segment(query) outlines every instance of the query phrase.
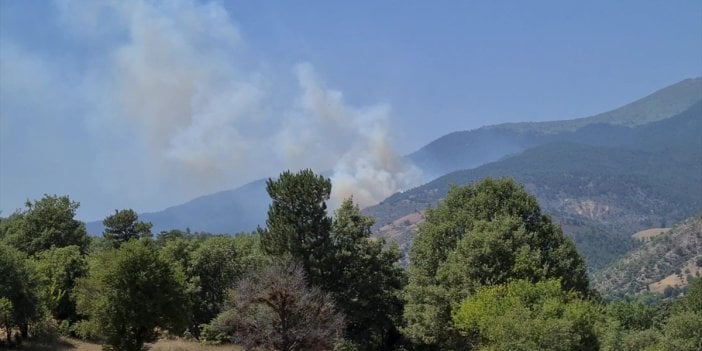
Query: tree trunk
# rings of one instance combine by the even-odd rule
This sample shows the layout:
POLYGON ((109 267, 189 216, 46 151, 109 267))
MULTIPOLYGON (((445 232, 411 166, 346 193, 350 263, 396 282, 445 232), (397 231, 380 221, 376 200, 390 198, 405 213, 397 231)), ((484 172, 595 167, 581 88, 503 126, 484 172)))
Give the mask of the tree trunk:
POLYGON ((29 335, 28 334, 28 324, 26 323, 22 323, 19 327, 22 339, 28 339, 29 335))

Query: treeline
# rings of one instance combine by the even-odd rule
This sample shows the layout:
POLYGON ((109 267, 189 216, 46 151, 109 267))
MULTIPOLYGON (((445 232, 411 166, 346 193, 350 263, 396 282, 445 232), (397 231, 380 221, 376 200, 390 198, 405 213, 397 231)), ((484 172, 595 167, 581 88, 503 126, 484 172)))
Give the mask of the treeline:
POLYGON ((702 280, 695 281, 686 296, 674 302, 658 299, 606 302, 589 285, 585 264, 572 243, 547 215, 543 215, 535 198, 510 179, 486 179, 474 185, 453 188, 441 203, 429 211, 411 249, 409 269, 399 267, 400 251, 371 235, 372 219, 363 215, 349 198, 330 217, 326 205, 331 192, 331 181, 306 169, 297 173, 286 172, 266 183, 271 202, 265 228, 232 237, 175 230, 152 237, 151 225, 140 221, 133 210, 118 211, 104 219, 105 231, 100 239, 88 237, 83 223, 74 219, 78 204, 65 196, 46 196, 0 222, 0 325, 4 326, 2 346, 16 345, 26 339, 65 335, 99 342, 113 350, 140 350, 159 337, 175 336, 196 339, 204 343, 233 343, 252 350, 637 350, 699 350, 702 346, 702 280))

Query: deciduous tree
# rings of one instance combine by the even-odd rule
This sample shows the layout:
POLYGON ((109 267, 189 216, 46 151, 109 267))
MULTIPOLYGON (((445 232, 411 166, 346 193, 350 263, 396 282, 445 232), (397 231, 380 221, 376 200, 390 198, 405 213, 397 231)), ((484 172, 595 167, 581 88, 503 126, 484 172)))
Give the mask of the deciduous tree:
POLYGON ((89 272, 87 277, 78 280, 75 293, 78 312, 89 318, 78 328, 84 336, 97 337, 115 350, 123 351, 141 351, 145 342, 154 341, 157 335, 156 328, 180 332, 185 328, 190 310, 184 284, 184 277, 178 275, 168 262, 160 258, 151 242, 133 240, 123 243, 119 248, 98 253, 89 260, 89 272))
POLYGON ((261 272, 248 276, 237 283, 231 294, 231 309, 220 315, 213 323, 213 328, 230 336, 232 342, 242 345, 248 350, 282 350, 286 351, 305 350, 331 350, 343 334, 343 316, 337 312, 330 296, 318 288, 308 286, 302 265, 287 259, 263 269, 261 272))
POLYGON ((580 350, 598 350, 597 326, 602 323, 603 316, 596 305, 583 299, 576 293, 563 291, 558 280, 549 280, 532 283, 526 280, 517 280, 502 285, 486 286, 478 289, 475 294, 464 300, 453 314, 453 321, 455 326, 474 349, 485 350, 512 350, 516 351, 545 350, 575 351, 580 350))
POLYGON ((39 305, 36 293, 36 283, 30 268, 27 264, 27 259, 25 254, 10 246, 0 243, 0 298, 5 300, 3 310, 5 327, 8 331, 12 328, 19 328, 23 338, 28 337, 28 325, 39 318, 39 305))
POLYGON ((83 223, 74 218, 80 203, 71 201, 68 196, 45 195, 42 199, 34 202, 27 201, 25 210, 16 212, 0 223, 0 236, 5 242, 30 255, 46 250, 52 247, 62 247, 75 245, 84 253, 89 243, 89 239, 83 223))
POLYGON ((38 293, 40 300, 50 315, 57 320, 68 320, 72 322, 78 319, 75 306, 75 301, 72 294, 76 281, 87 273, 87 263, 78 246, 68 246, 66 247, 49 249, 40 253, 32 260, 38 281, 38 293))
POLYGON ((542 214, 535 198, 527 193, 525 189, 510 179, 487 179, 476 184, 452 188, 446 198, 435 208, 427 211, 426 221, 420 228, 410 253, 409 282, 405 295, 407 300, 404 315, 407 324, 404 333, 413 341, 429 349, 465 349, 462 339, 451 326, 450 319, 453 306, 472 294, 481 286, 506 283, 515 280, 524 279, 535 282, 546 279, 559 279, 564 290, 573 290, 586 295, 588 291, 588 280, 583 260, 577 252, 573 243, 564 236, 559 226, 552 223, 549 217, 542 214))

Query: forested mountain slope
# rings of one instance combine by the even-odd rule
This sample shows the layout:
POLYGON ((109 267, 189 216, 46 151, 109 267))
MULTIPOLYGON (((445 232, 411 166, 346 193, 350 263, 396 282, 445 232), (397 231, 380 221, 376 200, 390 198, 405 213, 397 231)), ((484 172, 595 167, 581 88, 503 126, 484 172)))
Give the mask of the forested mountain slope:
POLYGON ((477 167, 488 162, 496 161, 507 155, 517 153, 534 146, 557 141, 572 141, 590 143, 601 143, 607 140, 606 136, 597 132, 597 128, 587 131, 584 127, 601 124, 629 127, 637 126, 666 119, 685 111, 702 99, 702 78, 685 80, 660 90, 650 95, 617 109, 589 117, 567 120, 540 122, 509 123, 484 127, 474 130, 456 132, 440 137, 408 156, 413 162, 428 174, 438 176, 457 170, 477 167), (579 137, 578 141, 572 138, 579 137))
POLYGON ((593 282, 595 289, 607 295, 635 294, 646 291, 653 291, 671 294, 687 285, 691 277, 699 277, 702 273, 702 213, 675 225, 671 230, 657 236, 613 263, 602 271, 595 275, 593 282))
MULTIPOLYGON (((664 151, 675 143, 684 143, 674 147, 680 150, 691 137, 685 134, 699 132, 699 127, 692 124, 672 132, 665 125, 673 113, 702 99, 702 78, 689 79, 659 91, 634 103, 604 114, 579 120, 536 123, 508 124, 482 128, 474 131, 453 133, 436 140, 409 157, 418 163, 426 174, 431 174, 438 165, 450 170, 463 169, 482 165, 487 162, 503 159, 532 147, 557 142, 563 142, 587 145, 619 147, 625 142, 632 149, 652 150, 658 148, 659 156, 653 157, 660 160, 662 154, 682 159, 670 167, 675 168, 686 162, 687 156, 678 156, 679 150, 664 151), (652 120, 658 120, 651 129, 631 128, 626 125, 645 123, 652 120), (602 122, 615 123, 619 125, 607 124, 602 122)), ((141 219, 154 223, 153 231, 157 233, 163 230, 190 228, 194 231, 203 231, 215 233, 234 233, 254 230, 256 226, 264 224, 269 199, 265 191, 265 180, 261 179, 238 188, 200 197, 184 204, 171 207, 162 211, 140 214, 141 219)), ((564 149, 554 146, 521 155, 516 159, 488 167, 474 174, 495 175, 513 175, 519 180, 519 172, 566 168, 579 161, 572 159, 573 151, 563 155, 569 148, 578 147, 571 145, 564 149), (532 157, 535 164, 521 165, 519 160, 530 164, 532 157), (562 160, 570 165, 558 165, 562 160)), ((434 187, 440 192, 431 198, 422 200, 422 196, 416 191, 407 192, 418 199, 409 202, 395 201, 396 195, 391 197, 369 213, 378 214, 379 224, 385 224, 407 215, 411 217, 402 220, 393 228, 395 236, 405 236, 407 224, 411 227, 421 216, 415 212, 438 200, 448 187, 448 183, 443 187, 434 187)), ((577 218, 581 222, 587 222, 588 231, 607 234, 610 229, 603 229, 602 224, 595 219, 577 218)), ((87 223, 88 232, 99 236, 102 232, 101 221, 87 223)), ((673 173, 661 178, 663 182, 676 182, 684 173, 673 173)), ((597 152, 607 156, 609 151, 593 151, 592 158, 598 157, 597 152)), ((427 190, 427 186, 421 186, 419 192, 427 190)), ((438 180, 429 184, 440 183, 445 180, 438 180)), ((680 187, 667 187, 673 191, 680 187)), ((458 175, 448 175, 447 180, 458 175)), ((600 166, 593 164, 585 168, 600 166)), ((649 218, 654 222, 661 219, 649 218)), ((617 161, 610 166, 617 167, 617 161)))
POLYGON ((374 216, 378 221, 376 229, 408 250, 420 216, 416 215, 442 198, 452 184, 462 185, 487 177, 512 177, 525 184, 528 190, 538 198, 545 212, 551 213, 563 226, 565 232, 573 238, 586 259, 591 270, 596 270, 633 247, 634 243, 630 236, 638 230, 675 223, 702 210, 702 103, 697 103, 686 111, 672 118, 633 128, 603 125, 588 126, 572 133, 576 136, 597 128, 597 134, 605 136, 599 145, 590 138, 591 145, 569 142, 554 142, 529 149, 520 154, 473 169, 453 172, 407 192, 395 194, 378 205, 366 209, 365 213, 374 216), (395 221, 415 212, 412 220, 395 221))

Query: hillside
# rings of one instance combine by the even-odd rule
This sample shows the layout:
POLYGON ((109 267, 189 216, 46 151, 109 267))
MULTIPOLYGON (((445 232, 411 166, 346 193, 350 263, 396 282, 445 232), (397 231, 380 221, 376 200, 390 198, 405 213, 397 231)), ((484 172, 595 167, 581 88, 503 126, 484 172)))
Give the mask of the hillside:
POLYGON ((584 132, 584 127, 603 124, 627 127, 633 127, 666 119, 683 112, 702 99, 702 78, 685 80, 662 89, 636 101, 614 110, 589 117, 567 120, 540 122, 510 123, 484 127, 474 130, 456 132, 440 137, 408 156, 414 163, 429 174, 438 176, 457 170, 474 168, 486 163, 496 161, 505 156, 517 153, 531 147, 557 141, 573 141, 574 133, 579 131, 579 142, 592 143, 601 143, 607 140, 607 135, 602 135, 594 128, 589 134, 584 132))
POLYGON ((376 218, 379 235, 387 235, 400 244, 404 250, 408 250, 418 219, 404 226, 395 220, 415 212, 419 212, 435 204, 445 195, 452 184, 466 184, 487 177, 512 177, 525 184, 528 190, 538 198, 545 212, 552 214, 574 240, 585 257, 591 270, 597 270, 636 245, 630 235, 640 230, 655 227, 662 227, 690 216, 702 208, 702 102, 682 113, 669 119, 634 128, 600 125, 588 126, 572 133, 576 135, 583 130, 598 129, 600 134, 607 136, 603 145, 589 145, 577 143, 554 142, 529 149, 520 154, 470 170, 453 172, 414 189, 393 195, 378 205, 366 209, 365 213, 376 218))
MULTIPOLYGON (((201 231, 213 233, 228 233, 232 234, 254 230, 259 225, 264 225, 267 211, 270 201, 265 189, 265 180, 261 179, 247 184, 236 189, 224 191, 200 197, 180 205, 167 208, 163 211, 139 214, 140 220, 147 221, 153 224, 152 232, 157 233, 165 230, 190 228, 194 231, 201 231)), ((91 235, 100 235, 104 229, 101 221, 86 223, 86 228, 91 235)))
POLYGON ((676 289, 684 288, 687 284, 690 277, 699 277, 702 273, 702 214, 699 214, 676 225, 670 230, 657 236, 613 263, 602 271, 595 275, 593 283, 595 288, 606 295, 617 295, 634 294, 646 291, 651 291, 662 293, 669 287, 676 289))
MULTIPOLYGON (((636 102, 613 111, 574 122, 565 121, 502 125, 482 128, 474 131, 452 133, 436 140, 408 157, 423 167, 426 174, 430 174, 437 169, 452 171, 480 166, 488 162, 507 159, 530 148, 551 143, 564 142, 596 146, 608 146, 617 147, 625 141, 636 148, 651 148, 654 144, 663 149, 668 148, 671 140, 687 140, 687 137, 672 137, 660 133, 659 129, 666 129, 663 123, 683 106, 689 106, 694 99, 702 100, 702 78, 689 79, 659 91, 636 102), (641 129, 626 127, 627 123, 643 123, 654 119, 662 119, 657 123, 662 127, 649 130, 643 136, 641 129), (571 123, 584 124, 581 128, 574 129, 554 126, 571 123), (654 111, 654 117, 646 117, 642 111, 654 111), (602 124, 603 121, 608 121, 622 125, 602 124), (642 140, 643 145, 636 146, 636 140, 642 140), (557 129, 559 133, 546 133, 557 129)), ((269 200, 265 190, 265 180, 258 180, 238 188, 200 197, 186 203, 168 208, 162 211, 140 214, 141 219, 154 223, 153 232, 177 228, 218 233, 234 233, 253 230, 258 225, 264 225, 269 200)), ((396 195, 385 201, 379 217, 379 225, 387 224, 416 211, 420 211, 440 198, 439 196, 426 200, 406 202, 392 200, 396 195)), ((588 230, 606 234, 609 229, 603 229, 601 224, 595 220, 579 218, 576 222, 587 223, 588 230)), ((87 223, 89 233, 96 235, 102 233, 101 221, 87 223)), ((402 222, 390 227, 399 241, 406 229, 402 222)), ((496 170, 491 171, 483 170, 483 174, 512 175, 516 172, 510 169, 496 170)), ((543 169, 558 168, 559 158, 550 160, 556 165, 546 164, 537 167, 543 169)), ((694 126, 689 126, 680 133, 700 130, 694 126)), ((413 225, 421 221, 421 216, 410 218, 413 225)), ((503 165, 517 166, 514 159, 503 165)), ((534 161, 543 163, 542 156, 532 155, 540 160, 534 161)), ((670 151, 667 155, 677 155, 677 151, 670 151)))

